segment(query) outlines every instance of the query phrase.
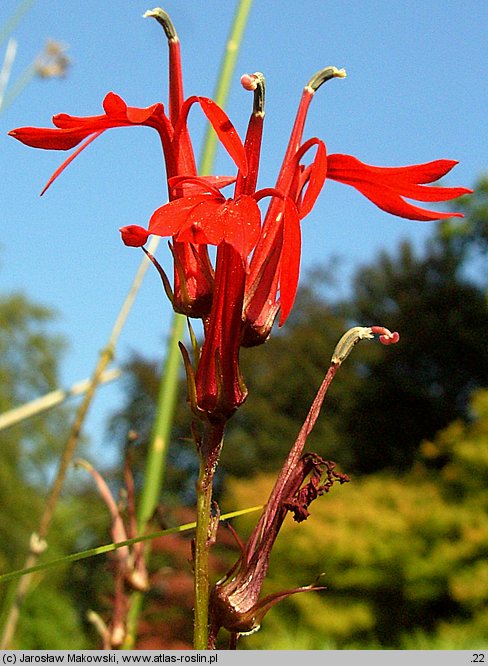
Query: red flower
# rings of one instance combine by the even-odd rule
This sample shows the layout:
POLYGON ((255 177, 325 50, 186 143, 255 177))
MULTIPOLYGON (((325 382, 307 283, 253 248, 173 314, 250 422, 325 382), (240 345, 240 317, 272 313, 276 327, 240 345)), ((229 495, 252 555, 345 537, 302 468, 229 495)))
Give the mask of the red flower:
POLYGON ((205 336, 195 376, 195 394, 198 411, 211 421, 225 423, 245 400, 248 392, 241 375, 239 364, 239 351, 241 344, 242 312, 246 271, 242 258, 232 245, 224 242, 219 245, 217 252, 215 276, 215 286, 211 312, 205 323, 205 336))
MULTIPOLYGON (((353 156, 337 154, 327 155, 325 144, 319 138, 312 138, 302 143, 303 131, 310 102, 317 89, 328 79, 345 76, 344 71, 331 67, 318 72, 305 87, 285 156, 275 187, 256 193, 254 189, 257 177, 264 112, 262 106, 264 82, 261 75, 245 75, 241 80, 245 88, 256 91, 257 103, 249 127, 246 142, 246 151, 249 175, 238 174, 238 183, 245 183, 245 199, 237 193, 243 188, 236 187, 234 199, 226 200, 216 188, 210 189, 207 183, 193 179, 195 187, 201 187, 200 193, 167 205, 157 210, 152 217, 147 231, 128 227, 123 230, 124 242, 133 245, 133 236, 142 244, 150 233, 163 236, 172 235, 180 241, 216 245, 223 241, 230 243, 246 260, 252 251, 244 301, 244 324, 242 345, 251 346, 263 342, 268 336, 277 312, 281 309, 280 326, 284 323, 292 308, 298 283, 301 248, 300 220, 310 212, 327 178, 351 185, 383 210, 395 215, 417 220, 432 220, 461 215, 457 213, 434 212, 409 203, 406 199, 421 201, 446 201, 470 192, 468 188, 438 187, 427 185, 447 174, 457 162, 449 160, 441 160, 419 165, 400 167, 378 167, 366 165, 353 156), (257 234, 257 209, 250 196, 257 200, 267 195, 272 197, 259 234, 257 234), (316 152, 309 164, 302 163, 311 150, 316 152)), ((187 186, 193 180, 182 178, 178 182, 187 186)))
POLYGON ((255 107, 251 116, 245 143, 247 170, 239 170, 233 199, 225 199, 218 189, 199 178, 174 178, 170 185, 196 188, 195 194, 169 203, 156 211, 151 218, 148 231, 128 228, 122 230, 122 238, 144 238, 145 233, 155 233, 159 235, 172 235, 180 243, 209 244, 217 246, 214 293, 210 315, 204 318, 204 340, 196 371, 190 367, 188 354, 184 352, 189 388, 189 395, 195 412, 214 423, 219 422, 223 425, 247 397, 247 390, 241 376, 239 365, 239 351, 241 346, 242 316, 248 258, 259 237, 261 221, 257 200, 269 192, 256 193, 262 127, 261 90, 255 93, 255 107))
MULTIPOLYGON (((364 164, 352 156, 336 154, 327 156, 325 144, 316 137, 301 143, 309 104, 318 87, 331 78, 345 76, 342 70, 328 68, 316 74, 305 88, 280 173, 274 188, 256 192, 263 119, 264 80, 262 75, 246 75, 241 79, 244 87, 255 92, 255 103, 245 143, 248 173, 238 172, 234 197, 226 200, 217 187, 211 187, 205 179, 180 177, 170 181, 170 185, 194 187, 195 193, 167 204, 156 211, 151 218, 148 229, 129 227, 121 229, 124 243, 144 245, 149 234, 173 236, 178 242, 219 246, 223 243, 231 245, 242 258, 243 268, 226 268, 226 275, 241 275, 248 262, 243 303, 243 322, 240 327, 234 315, 237 304, 237 292, 227 286, 236 298, 232 306, 233 325, 229 328, 242 346, 252 346, 264 342, 268 337, 278 310, 282 310, 279 323, 283 324, 292 309, 298 283, 301 249, 300 221, 310 212, 327 178, 351 185, 384 210, 393 214, 419 220, 429 220, 449 217, 450 213, 433 212, 408 203, 405 198, 421 201, 445 201, 469 192, 466 188, 433 187, 428 184, 445 175, 457 162, 445 160, 405 167, 375 167, 364 164), (259 210, 256 202, 265 196, 271 196, 271 201, 261 227, 259 210), (301 163, 310 151, 316 152, 309 164, 301 163)), ((223 354, 219 335, 213 329, 218 311, 220 329, 226 325, 225 308, 214 308, 210 317, 215 343, 205 340, 203 350, 204 368, 212 367, 213 379, 204 373, 215 402, 216 388, 223 378, 218 378, 214 366, 216 355, 223 354)), ((235 369, 224 393, 230 396, 232 387, 240 386, 233 394, 244 396, 238 368, 238 345, 231 343, 226 363, 221 359, 222 366, 235 369)), ((214 299, 229 296, 219 278, 219 289, 214 291, 214 299)), ((201 407, 204 392, 198 391, 198 403, 201 407)), ((220 270, 224 265, 217 261, 220 270)))

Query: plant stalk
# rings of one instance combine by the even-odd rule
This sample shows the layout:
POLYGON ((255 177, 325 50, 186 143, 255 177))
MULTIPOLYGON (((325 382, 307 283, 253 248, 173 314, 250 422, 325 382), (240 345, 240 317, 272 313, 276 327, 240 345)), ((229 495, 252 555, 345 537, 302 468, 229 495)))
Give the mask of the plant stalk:
POLYGON ((195 598, 194 621, 194 650, 207 650, 208 638, 209 575, 208 554, 208 546, 210 526, 210 513, 212 497, 212 479, 207 478, 205 461, 202 456, 200 463, 200 471, 196 486, 197 490, 197 510, 194 555, 194 588, 195 598))
POLYGON ((208 650, 209 586, 209 549, 215 538, 218 519, 213 519, 211 513, 213 482, 216 467, 223 442, 223 425, 206 425, 202 443, 199 451, 200 455, 200 465, 199 474, 196 485, 197 499, 197 505, 196 528, 194 546, 194 580, 195 602, 194 629, 194 650, 208 650))
MULTIPOLYGON (((173 419, 178 387, 177 374, 180 360, 178 344, 183 335, 185 318, 181 315, 174 313, 171 326, 171 335, 168 345, 168 350, 162 377, 158 402, 158 411, 147 460, 145 480, 140 499, 139 518, 139 531, 142 532, 156 507, 161 487, 164 481, 165 463, 173 419), (167 378, 170 373, 175 380, 167 378)), ((239 0, 223 58, 214 95, 214 101, 224 109, 227 100, 235 68, 237 57, 253 0, 239 0)), ((122 649, 133 649, 135 644, 138 618, 142 607, 143 595, 139 592, 132 592, 127 619, 127 633, 122 649)), ((199 173, 208 174, 212 171, 217 145, 217 138, 213 129, 209 126, 206 131, 199 166, 199 173)), ((149 547, 145 552, 145 558, 149 553, 149 547)), ((212 485, 210 481, 210 494, 212 485)))
MULTIPOLYGON (((237 57, 239 52, 253 0, 239 0, 231 29, 223 57, 216 88, 213 99, 220 106, 224 108, 227 100, 235 69, 237 57)), ((217 137, 213 129, 209 126, 206 131, 201 159, 199 165, 199 173, 202 175, 207 175, 211 173, 215 158, 217 143, 217 137)))
POLYGON ((179 382, 180 352, 178 344, 183 336, 186 320, 185 316, 175 313, 173 317, 158 399, 157 409, 150 447, 147 458, 143 490, 139 502, 138 519, 139 533, 143 531, 151 518, 157 505, 160 491, 165 472, 167 452, 175 408, 179 382))

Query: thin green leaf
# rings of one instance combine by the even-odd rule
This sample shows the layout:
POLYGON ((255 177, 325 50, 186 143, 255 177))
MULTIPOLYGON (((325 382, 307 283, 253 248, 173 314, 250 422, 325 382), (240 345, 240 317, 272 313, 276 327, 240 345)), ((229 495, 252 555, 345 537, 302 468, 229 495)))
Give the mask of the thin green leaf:
MULTIPOLYGON (((186 524, 119 542, 104 545, 69 555, 30 567, 14 571, 0 575, 0 584, 16 579, 28 574, 32 574, 58 566, 111 552, 123 547, 130 546, 137 543, 148 541, 171 534, 180 533, 194 529, 196 525, 195 521, 186 524)), ((260 510, 264 507, 261 505, 228 513, 219 517, 220 522, 260 510)))

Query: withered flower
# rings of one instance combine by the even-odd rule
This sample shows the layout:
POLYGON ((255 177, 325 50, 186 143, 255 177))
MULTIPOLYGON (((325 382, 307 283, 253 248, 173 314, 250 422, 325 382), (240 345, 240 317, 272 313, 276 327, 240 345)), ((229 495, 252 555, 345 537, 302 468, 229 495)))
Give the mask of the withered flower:
POLYGON ((365 339, 372 339, 376 333, 383 345, 397 344, 400 335, 381 326, 365 327, 358 326, 351 329, 340 339, 333 353, 330 366, 313 402, 302 428, 281 470, 261 517, 246 544, 241 546, 241 555, 225 577, 216 583, 211 593, 210 604, 211 627, 209 646, 213 649, 220 627, 230 631, 234 644, 240 634, 251 633, 259 629, 262 619, 271 607, 279 601, 295 593, 323 589, 315 584, 277 592, 260 599, 261 591, 268 568, 271 551, 287 513, 292 513, 295 521, 301 523, 309 517, 309 506, 313 500, 329 491, 336 481, 342 484, 349 481, 348 476, 335 470, 335 463, 325 460, 314 453, 303 453, 305 443, 318 417, 328 389, 338 369, 359 341, 365 339))

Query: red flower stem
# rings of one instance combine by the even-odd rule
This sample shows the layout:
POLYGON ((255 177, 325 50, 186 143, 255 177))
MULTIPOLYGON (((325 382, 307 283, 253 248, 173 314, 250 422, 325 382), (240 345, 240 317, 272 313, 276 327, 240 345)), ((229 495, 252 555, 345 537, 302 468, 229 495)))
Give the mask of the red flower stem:
MULTIPOLYGON (((317 393, 302 427, 283 467, 277 479, 274 487, 267 503, 268 507, 272 507, 275 503, 280 501, 283 489, 299 461, 302 454, 305 443, 315 424, 320 413, 321 408, 331 383, 341 363, 332 363, 317 393)), ((266 517, 274 515, 272 511, 262 513, 261 521, 266 521, 266 517)), ((256 535, 265 531, 267 525, 263 524, 260 530, 255 530, 256 535)))
POLYGON ((194 547, 195 604, 194 619, 194 642, 193 649, 198 650, 204 650, 208 649, 209 613, 209 566, 208 561, 209 549, 212 539, 211 511, 213 484, 213 479, 223 441, 224 423, 206 424, 202 440, 199 445, 200 461, 200 470, 196 485, 197 495, 197 508, 196 529, 194 547))

